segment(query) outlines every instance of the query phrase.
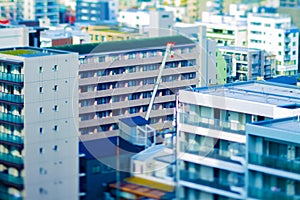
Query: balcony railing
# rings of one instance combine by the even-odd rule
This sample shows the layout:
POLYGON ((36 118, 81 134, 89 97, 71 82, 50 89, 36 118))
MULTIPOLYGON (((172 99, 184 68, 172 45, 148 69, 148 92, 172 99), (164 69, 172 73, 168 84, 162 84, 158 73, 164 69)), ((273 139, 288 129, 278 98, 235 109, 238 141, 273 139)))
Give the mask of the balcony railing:
POLYGON ((24 102, 24 97, 23 95, 19 95, 4 93, 1 92, 0 95, 0 100, 6 101, 10 102, 17 103, 19 104, 24 102))
POLYGON ((197 144, 189 144, 186 142, 181 142, 180 144, 180 148, 181 152, 185 152, 205 157, 214 158, 220 160, 222 160, 232 162, 238 162, 236 161, 231 159, 232 156, 244 157, 245 155, 245 153, 232 150, 233 151, 224 150, 213 148, 209 149, 209 148, 206 149, 201 146, 197 144))
POLYGON ((286 52, 290 51, 290 47, 289 46, 285 46, 284 49, 285 53, 286 52))
POLYGON ((23 188, 23 185, 24 181, 22 177, 18 177, 8 174, 1 172, 0 173, 0 181, 3 183, 8 183, 9 185, 13 185, 18 187, 19 188, 23 188))
POLYGON ((23 116, 15 115, 8 113, 6 113, 0 112, 0 121, 4 121, 16 124, 22 124, 24 123, 24 119, 23 116))
POLYGON ((269 190, 265 188, 266 189, 251 187, 249 187, 248 190, 248 196, 253 198, 262 199, 266 199, 291 200, 299 200, 300 198, 300 194, 296 195, 290 195, 283 192, 277 191, 273 189, 272 191, 271 187, 269 190))
POLYGON ((14 156, 10 154, 0 153, 0 161, 4 161, 8 163, 11 163, 17 165, 23 165, 24 162, 22 157, 20 157, 14 156))
POLYGON ((202 127, 210 129, 219 130, 229 132, 231 132, 244 135, 245 133, 245 125, 237 122, 221 121, 223 120, 215 119, 211 118, 201 117, 195 114, 185 113, 181 113, 180 119, 181 123, 184 123, 190 125, 202 127))
POLYGON ((249 163, 268 167, 272 168, 279 169, 287 171, 296 173, 300 173, 300 160, 288 160, 288 159, 276 156, 264 155, 260 155, 256 153, 249 153, 249 163))
POLYGON ((0 72, 0 80, 9 81, 9 82, 22 83, 24 82, 24 75, 22 74, 14 74, 2 72, 0 72))
POLYGON ((7 133, 0 132, 0 139, 1 141, 5 141, 9 143, 13 143, 15 144, 22 145, 24 143, 24 139, 23 137, 10 134, 5 134, 7 133))
POLYGON ((223 179, 212 177, 212 179, 211 180, 207 180, 201 177, 200 174, 201 173, 195 173, 181 170, 180 173, 180 180, 186 181, 194 183, 201 185, 223 190, 234 192, 236 193, 236 192, 231 190, 231 186, 240 187, 244 187, 244 184, 243 177, 238 177, 235 179, 231 180, 227 179, 223 179))

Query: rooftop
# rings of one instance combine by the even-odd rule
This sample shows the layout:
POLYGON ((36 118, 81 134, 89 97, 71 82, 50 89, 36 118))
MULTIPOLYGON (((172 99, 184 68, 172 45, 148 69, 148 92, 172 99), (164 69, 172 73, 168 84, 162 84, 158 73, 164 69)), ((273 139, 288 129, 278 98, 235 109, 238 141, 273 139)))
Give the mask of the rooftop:
POLYGON ((41 48, 27 47, 17 47, 15 48, 10 48, 0 49, 0 54, 5 54, 14 56, 29 57, 34 57, 47 56, 61 54, 65 54, 69 53, 69 52, 54 50, 45 49, 41 48))
POLYGON ((297 118, 299 117, 288 117, 290 118, 285 118, 273 120, 264 121, 260 123, 257 123, 257 125, 259 125, 272 128, 279 129, 285 131, 296 133, 300 134, 300 120, 297 118))
POLYGON ((273 105, 284 107, 292 109, 298 107, 292 105, 300 105, 300 87, 292 86, 284 84, 273 83, 264 81, 248 81, 246 82, 240 82, 223 85, 207 87, 197 88, 194 89, 195 92, 217 96, 219 96, 236 99, 247 101, 255 102, 273 105))
POLYGON ((183 36, 178 35, 180 36, 173 36, 161 37, 151 38, 137 39, 129 40, 117 41, 113 41, 98 43, 83 44, 77 45, 70 45, 66 46, 52 47, 54 49, 62 50, 66 51, 77 52, 82 55, 84 54, 99 53, 104 53, 118 51, 136 51, 138 48, 139 50, 157 47, 165 47, 167 42, 175 42, 177 46, 178 45, 182 45, 191 44, 195 43, 191 40, 183 36))
POLYGON ((253 48, 242 47, 234 46, 218 46, 217 48, 220 50, 234 51, 243 52, 250 52, 257 51, 261 51, 261 50, 253 48))

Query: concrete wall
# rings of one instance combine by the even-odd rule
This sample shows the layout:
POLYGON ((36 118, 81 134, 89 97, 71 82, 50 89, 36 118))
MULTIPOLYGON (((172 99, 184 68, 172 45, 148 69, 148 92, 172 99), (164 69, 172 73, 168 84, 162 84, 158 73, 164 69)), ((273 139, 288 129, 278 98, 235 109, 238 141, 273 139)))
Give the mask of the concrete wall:
POLYGON ((24 158, 25 174, 24 178, 26 199, 78 199, 78 139, 77 134, 78 128, 78 124, 77 120, 78 116, 78 94, 77 90, 78 86, 78 54, 62 54, 58 55, 29 58, 24 59, 24 80, 24 97, 25 95, 24 110, 25 120, 24 124, 25 136, 24 147, 26 154, 24 158), (43 92, 41 94, 39 87, 42 87, 43 92), (53 70, 55 65, 57 65, 57 70, 53 70), (42 72, 39 71, 42 66, 42 72), (57 90, 54 89, 56 84, 57 90), (43 111, 40 113, 41 107, 43 111), (54 109, 57 105, 57 110, 54 109))

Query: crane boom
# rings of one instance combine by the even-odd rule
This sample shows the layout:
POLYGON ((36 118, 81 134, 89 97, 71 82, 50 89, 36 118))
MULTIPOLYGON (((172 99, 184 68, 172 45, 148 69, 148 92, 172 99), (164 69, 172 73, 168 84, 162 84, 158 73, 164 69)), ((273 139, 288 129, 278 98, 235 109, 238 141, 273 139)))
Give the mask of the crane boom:
POLYGON ((167 45, 164 56, 162 63, 159 68, 159 73, 156 81, 154 87, 150 102, 149 104, 145 118, 147 120, 149 120, 150 114, 151 111, 154 103, 155 98, 159 85, 162 75, 163 69, 164 69, 167 58, 167 57, 170 53, 170 50, 173 45, 174 47, 174 43, 169 42, 167 45))

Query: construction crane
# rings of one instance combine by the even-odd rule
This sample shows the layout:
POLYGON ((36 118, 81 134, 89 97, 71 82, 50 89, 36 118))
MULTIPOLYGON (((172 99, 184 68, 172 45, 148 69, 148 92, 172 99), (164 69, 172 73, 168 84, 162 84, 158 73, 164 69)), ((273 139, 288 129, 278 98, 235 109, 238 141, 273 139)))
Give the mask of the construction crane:
POLYGON ((151 111, 153 106, 156 94, 161 80, 163 70, 165 66, 165 65, 168 55, 172 55, 170 56, 173 57, 173 51, 172 53, 171 48, 176 44, 173 42, 168 42, 166 48, 164 56, 162 63, 159 68, 159 72, 158 76, 154 85, 154 87, 150 102, 146 113, 145 118, 147 121, 149 120, 151 111))

